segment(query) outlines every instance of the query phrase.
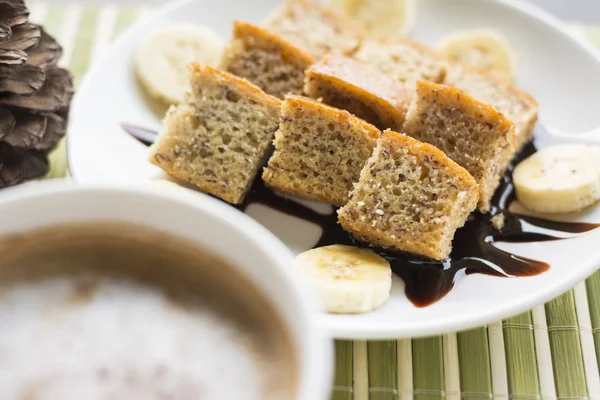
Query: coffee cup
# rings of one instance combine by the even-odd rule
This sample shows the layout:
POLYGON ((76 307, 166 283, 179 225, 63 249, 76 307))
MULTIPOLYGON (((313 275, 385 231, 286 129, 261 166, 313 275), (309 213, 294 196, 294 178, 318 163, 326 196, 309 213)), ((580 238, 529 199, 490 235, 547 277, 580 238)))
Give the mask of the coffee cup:
POLYGON ((25 185, 0 192, 0 315, 0 369, 11 371, 0 385, 0 398, 35 398, 39 391, 48 399, 151 398, 197 399, 229 398, 250 399, 328 399, 332 374, 332 342, 316 323, 317 305, 309 287, 289 268, 294 256, 274 235, 242 212, 204 194, 163 186, 81 186, 59 181, 25 185))

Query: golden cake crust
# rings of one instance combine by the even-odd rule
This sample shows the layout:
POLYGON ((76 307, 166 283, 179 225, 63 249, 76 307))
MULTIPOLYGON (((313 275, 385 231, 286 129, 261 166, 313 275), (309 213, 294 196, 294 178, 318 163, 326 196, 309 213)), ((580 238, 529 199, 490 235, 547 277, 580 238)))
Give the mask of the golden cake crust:
POLYGON ((191 86, 191 91, 187 94, 185 102, 171 108, 165 117, 162 130, 149 152, 149 160, 171 175, 194 185, 206 192, 233 204, 240 204, 254 181, 256 174, 266 161, 272 145, 272 141, 279 124, 281 100, 267 94, 245 80, 211 67, 194 64, 189 67, 191 86))
POLYGON ((404 83, 412 84, 418 80, 427 80, 438 83, 443 82, 446 73, 447 65, 445 58, 440 54, 427 46, 403 37, 383 37, 385 38, 370 39, 363 41, 362 45, 353 56, 354 59, 373 66, 394 79, 404 83))
POLYGON ((487 104, 482 103, 456 88, 420 80, 416 85, 416 95, 407 115, 403 130, 407 134, 419 140, 432 144, 445 152, 447 156, 469 171, 478 183, 480 192, 480 201, 479 208, 482 213, 491 209, 491 200, 510 161, 515 154, 516 140, 514 125, 502 114, 487 104))
POLYGON ((504 131, 510 131, 510 140, 513 146, 516 146, 516 137, 513 123, 509 120, 501 113, 488 104, 478 101, 464 92, 451 86, 442 85, 427 81, 418 81, 416 85, 418 94, 434 97, 440 100, 443 104, 452 105, 462 110, 471 118, 482 118, 497 126, 504 131))
POLYGON ((192 76, 192 80, 194 79, 193 75, 197 75, 201 80, 214 80, 214 82, 220 82, 235 86, 238 90, 261 104, 274 107, 281 107, 281 100, 264 92, 258 87, 245 79, 216 68, 206 65, 202 65, 195 63, 193 63, 188 66, 188 70, 192 76))
POLYGON ((280 36, 263 28, 251 24, 247 22, 239 21, 235 21, 233 33, 234 39, 242 40, 246 42, 252 41, 253 46, 273 51, 280 52, 284 59, 293 64, 309 67, 315 61, 313 57, 305 51, 293 45, 291 42, 287 41, 280 36))
POLYGON ((469 214, 475 209, 478 199, 477 184, 470 174, 435 147, 418 141, 403 134, 387 130, 382 135, 372 156, 366 164, 347 204, 338 211, 339 221, 343 228, 361 241, 395 251, 403 251, 439 260, 445 259, 450 255, 452 242, 456 229, 464 225, 469 214))
POLYGON ((264 23, 265 28, 281 36, 309 53, 315 58, 319 58, 326 54, 335 54, 350 55, 356 51, 364 37, 364 29, 358 25, 348 17, 338 13, 311 0, 287 0, 281 7, 270 14, 264 23))
POLYGON ((477 100, 490 105, 499 112, 503 114, 514 124, 518 151, 528 142, 532 139, 534 129, 538 119, 539 104, 530 94, 505 81, 475 67, 456 62, 449 62, 444 84, 458 88, 477 100))
POLYGON ((305 97, 295 96, 287 96, 282 107, 282 121, 274 143, 275 151, 263 173, 263 180, 268 186, 285 193, 307 199, 320 201, 339 206, 345 205, 354 182, 358 180, 360 172, 366 161, 370 156, 380 134, 378 129, 346 111, 334 108, 305 97))
POLYGON ((330 55, 310 67, 306 72, 305 92, 311 97, 321 99, 326 103, 341 109, 345 109, 381 129, 401 129, 410 101, 411 95, 402 84, 385 75, 375 68, 360 62, 341 56, 330 55))
POLYGON ((276 34, 246 22, 235 21, 233 32, 233 39, 228 45, 223 53, 221 60, 221 69, 248 80, 259 87, 267 93, 282 99, 288 94, 303 94, 304 78, 304 72, 314 61, 312 56, 276 34))

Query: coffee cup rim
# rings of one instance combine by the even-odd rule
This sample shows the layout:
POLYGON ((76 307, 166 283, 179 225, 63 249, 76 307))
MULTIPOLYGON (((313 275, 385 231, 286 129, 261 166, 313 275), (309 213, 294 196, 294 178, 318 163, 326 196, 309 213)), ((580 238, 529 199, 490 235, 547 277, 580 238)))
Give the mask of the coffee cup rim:
MULTIPOLYGON (((287 292, 301 310, 302 315, 295 316, 304 318, 307 331, 298 336, 304 343, 298 343, 300 352, 298 392, 296 398, 300 400, 328 399, 331 390, 333 369, 333 353, 332 338, 323 327, 318 324, 318 306, 316 297, 310 288, 288 267, 294 255, 276 236, 246 214, 210 196, 174 186, 172 190, 160 190, 161 186, 144 184, 130 185, 118 183, 77 184, 68 180, 58 180, 28 183, 0 191, 0 215, 12 202, 29 201, 44 201, 54 196, 64 197, 67 201, 78 201, 69 195, 82 193, 139 197, 170 202, 173 206, 184 205, 214 218, 229 229, 242 234, 245 239, 252 242, 269 256, 274 277, 287 286, 287 292)), ((32 226, 24 226, 11 231, 30 230, 32 226)), ((279 306, 274 304, 280 312, 284 312, 279 306)), ((236 266, 243 270, 243 265, 236 266)), ((195 237, 193 241, 200 242, 195 237)))

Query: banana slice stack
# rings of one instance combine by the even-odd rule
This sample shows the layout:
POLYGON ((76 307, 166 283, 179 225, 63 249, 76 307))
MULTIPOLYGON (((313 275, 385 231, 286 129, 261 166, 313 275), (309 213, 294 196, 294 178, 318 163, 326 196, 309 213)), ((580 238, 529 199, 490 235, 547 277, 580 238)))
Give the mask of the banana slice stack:
POLYGON ((135 69, 140 82, 150 95, 168 104, 176 104, 182 101, 189 82, 186 66, 192 62, 214 66, 218 64, 224 48, 224 43, 213 31, 205 27, 188 24, 179 24, 167 26, 154 32, 145 38, 139 47, 135 59, 135 69))
POLYGON ((520 203, 531 211, 543 213, 564 213, 578 211, 595 203, 600 200, 600 146, 596 146, 580 144, 566 144, 546 148, 534 154, 519 164, 512 173, 517 197, 520 203))
POLYGON ((350 246, 338 245, 333 245, 310 250, 298 255, 292 266, 297 269, 313 283, 324 308, 328 313, 342 313, 349 314, 366 313, 380 308, 390 296, 392 280, 390 264, 384 259, 371 251, 350 246))

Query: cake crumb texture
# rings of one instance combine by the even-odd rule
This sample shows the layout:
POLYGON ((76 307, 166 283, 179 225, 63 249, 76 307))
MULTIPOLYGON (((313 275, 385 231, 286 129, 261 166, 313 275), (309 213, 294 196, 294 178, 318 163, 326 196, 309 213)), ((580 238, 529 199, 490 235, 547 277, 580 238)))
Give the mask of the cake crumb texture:
POLYGON ((294 96, 288 96, 282 106, 281 123, 274 142, 275 151, 263 173, 263 179, 267 185, 282 192, 307 199, 321 201, 340 206, 346 204, 350 191, 359 178, 361 170, 372 153, 380 133, 375 127, 345 111, 339 110, 310 99, 294 96))
POLYGON ((359 182, 355 185, 348 203, 338 211, 339 221, 343 228, 353 234, 358 240, 393 250, 412 253, 442 261, 450 255, 452 240, 456 230, 464 225, 468 216, 476 207, 478 200, 477 184, 468 172, 446 156, 443 152, 428 144, 420 142, 405 135, 387 130, 380 137, 374 152, 361 172, 359 182))
POLYGON ((155 143, 151 146, 149 160, 173 176, 196 185, 202 190, 233 204, 238 204, 242 202, 257 173, 268 157, 275 132, 278 127, 281 102, 276 98, 266 94, 257 87, 238 77, 211 67, 193 64, 189 67, 191 83, 191 92, 184 103, 170 109, 164 120, 164 126, 155 143))
POLYGON ((420 80, 416 85, 416 95, 410 108, 403 129, 406 134, 424 142, 431 144, 445 152, 447 156, 467 170, 475 179, 479 186, 480 196, 479 209, 483 212, 490 211, 491 200, 515 152, 515 134, 513 124, 495 109, 474 99, 456 88, 420 80))
POLYGON ((269 94, 282 99, 287 94, 295 94, 299 95, 303 94, 304 78, 304 72, 314 61, 313 57, 275 34, 264 29, 245 22, 234 22, 233 39, 225 50, 221 63, 222 69, 235 75, 245 78, 269 94))
POLYGON ((371 65, 396 81, 411 85, 420 80, 426 80, 438 83, 443 81, 446 71, 446 64, 444 58, 428 47, 404 38, 384 38, 382 39, 370 39, 363 42, 353 58, 361 62, 371 65))
POLYGON ((326 54, 334 54, 349 55, 353 54, 360 44, 364 35, 364 30, 347 16, 335 12, 326 7, 311 0, 286 0, 282 6, 269 15, 264 24, 265 28, 279 35, 310 54, 317 59, 326 54))
POLYGON ((410 101, 410 94, 401 83, 394 80, 373 67, 346 57, 333 55, 326 57, 314 64, 307 70, 304 90, 307 95, 316 99, 320 99, 325 103, 337 108, 346 110, 370 123, 380 129, 401 129, 410 101))
POLYGON ((538 117, 538 104, 532 96, 507 82, 503 81, 473 67, 454 62, 448 64, 448 68, 444 83, 459 89, 481 102, 488 104, 507 117, 515 125, 516 143, 517 152, 532 139, 534 130, 538 117))

